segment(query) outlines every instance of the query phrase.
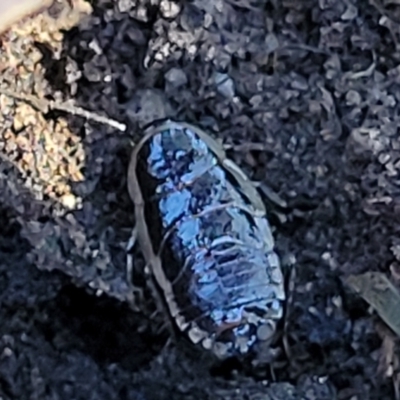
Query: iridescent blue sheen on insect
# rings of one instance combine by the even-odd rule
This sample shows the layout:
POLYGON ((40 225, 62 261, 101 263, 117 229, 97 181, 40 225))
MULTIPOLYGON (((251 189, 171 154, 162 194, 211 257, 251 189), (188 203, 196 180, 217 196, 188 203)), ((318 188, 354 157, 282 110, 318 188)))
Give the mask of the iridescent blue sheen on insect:
POLYGON ((282 316, 282 304, 284 300, 283 281, 278 258, 273 250, 274 244, 269 225, 263 210, 257 210, 250 199, 228 169, 200 136, 194 130, 178 123, 170 122, 161 126, 150 138, 139 154, 138 175, 145 203, 145 216, 155 251, 161 255, 164 272, 173 289, 176 302, 182 315, 189 324, 187 330, 193 341, 197 341, 223 356, 247 354, 257 342, 268 341, 275 328, 275 322, 282 316))

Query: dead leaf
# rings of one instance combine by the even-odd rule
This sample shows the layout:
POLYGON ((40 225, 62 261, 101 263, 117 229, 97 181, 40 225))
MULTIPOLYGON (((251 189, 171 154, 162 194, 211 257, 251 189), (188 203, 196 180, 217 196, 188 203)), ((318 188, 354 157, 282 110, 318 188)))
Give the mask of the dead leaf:
POLYGON ((346 278, 346 283, 352 288, 365 300, 374 308, 382 320, 400 337, 400 294, 397 289, 383 273, 375 272, 368 272, 360 275, 352 275, 346 278))

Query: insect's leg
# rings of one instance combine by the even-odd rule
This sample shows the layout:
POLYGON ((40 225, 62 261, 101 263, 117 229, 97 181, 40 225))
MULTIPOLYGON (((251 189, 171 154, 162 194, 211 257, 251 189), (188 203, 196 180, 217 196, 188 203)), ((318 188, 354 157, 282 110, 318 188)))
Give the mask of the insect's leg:
POLYGON ((126 263, 126 267, 127 281, 133 294, 132 306, 135 311, 139 311, 139 307, 138 304, 143 304, 144 294, 143 289, 138 286, 135 286, 134 281, 134 256, 133 252, 137 241, 137 226, 135 225, 132 231, 131 236, 126 247, 127 256, 126 263))
POLYGON ((267 199, 278 207, 282 209, 287 209, 288 205, 286 201, 275 191, 270 187, 268 185, 261 181, 252 181, 252 184, 256 187, 263 197, 267 199))
POLYGON ((127 280, 130 284, 132 287, 133 267, 133 250, 134 250, 137 239, 137 229, 136 224, 132 230, 131 236, 126 247, 127 257, 127 264, 126 262, 127 268, 127 280))
POLYGON ((291 349, 289 343, 289 331, 290 315, 292 311, 293 307, 293 298, 295 290, 296 270, 296 260, 294 255, 290 255, 283 261, 282 265, 283 273, 284 273, 285 285, 287 296, 285 307, 284 319, 283 338, 283 342, 284 350, 288 359, 291 360, 291 349))

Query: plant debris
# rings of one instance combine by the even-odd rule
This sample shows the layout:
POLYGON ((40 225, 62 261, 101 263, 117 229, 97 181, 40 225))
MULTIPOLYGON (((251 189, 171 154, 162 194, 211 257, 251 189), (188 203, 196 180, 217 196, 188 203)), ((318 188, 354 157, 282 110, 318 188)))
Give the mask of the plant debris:
POLYGON ((346 279, 346 283, 350 285, 357 293, 373 307, 385 323, 400 337, 400 292, 383 273, 375 272, 368 272, 360 275, 351 275, 346 279))

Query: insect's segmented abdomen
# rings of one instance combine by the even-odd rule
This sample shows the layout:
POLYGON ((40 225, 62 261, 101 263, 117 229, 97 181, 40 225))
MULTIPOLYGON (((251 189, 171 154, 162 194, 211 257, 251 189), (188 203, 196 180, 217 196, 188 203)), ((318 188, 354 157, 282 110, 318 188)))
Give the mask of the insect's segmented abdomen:
POLYGON ((203 346, 209 346, 211 341, 220 343, 221 351, 228 353, 246 353, 261 336, 265 335, 266 323, 281 317, 284 296, 281 270, 278 259, 273 250, 273 241, 267 219, 256 210, 229 173, 202 139, 193 131, 173 122, 158 131, 148 140, 140 155, 140 182, 144 196, 146 221, 151 233, 154 249, 161 254, 165 274, 173 288, 176 302, 182 314, 195 330, 199 341, 204 340, 203 346))

